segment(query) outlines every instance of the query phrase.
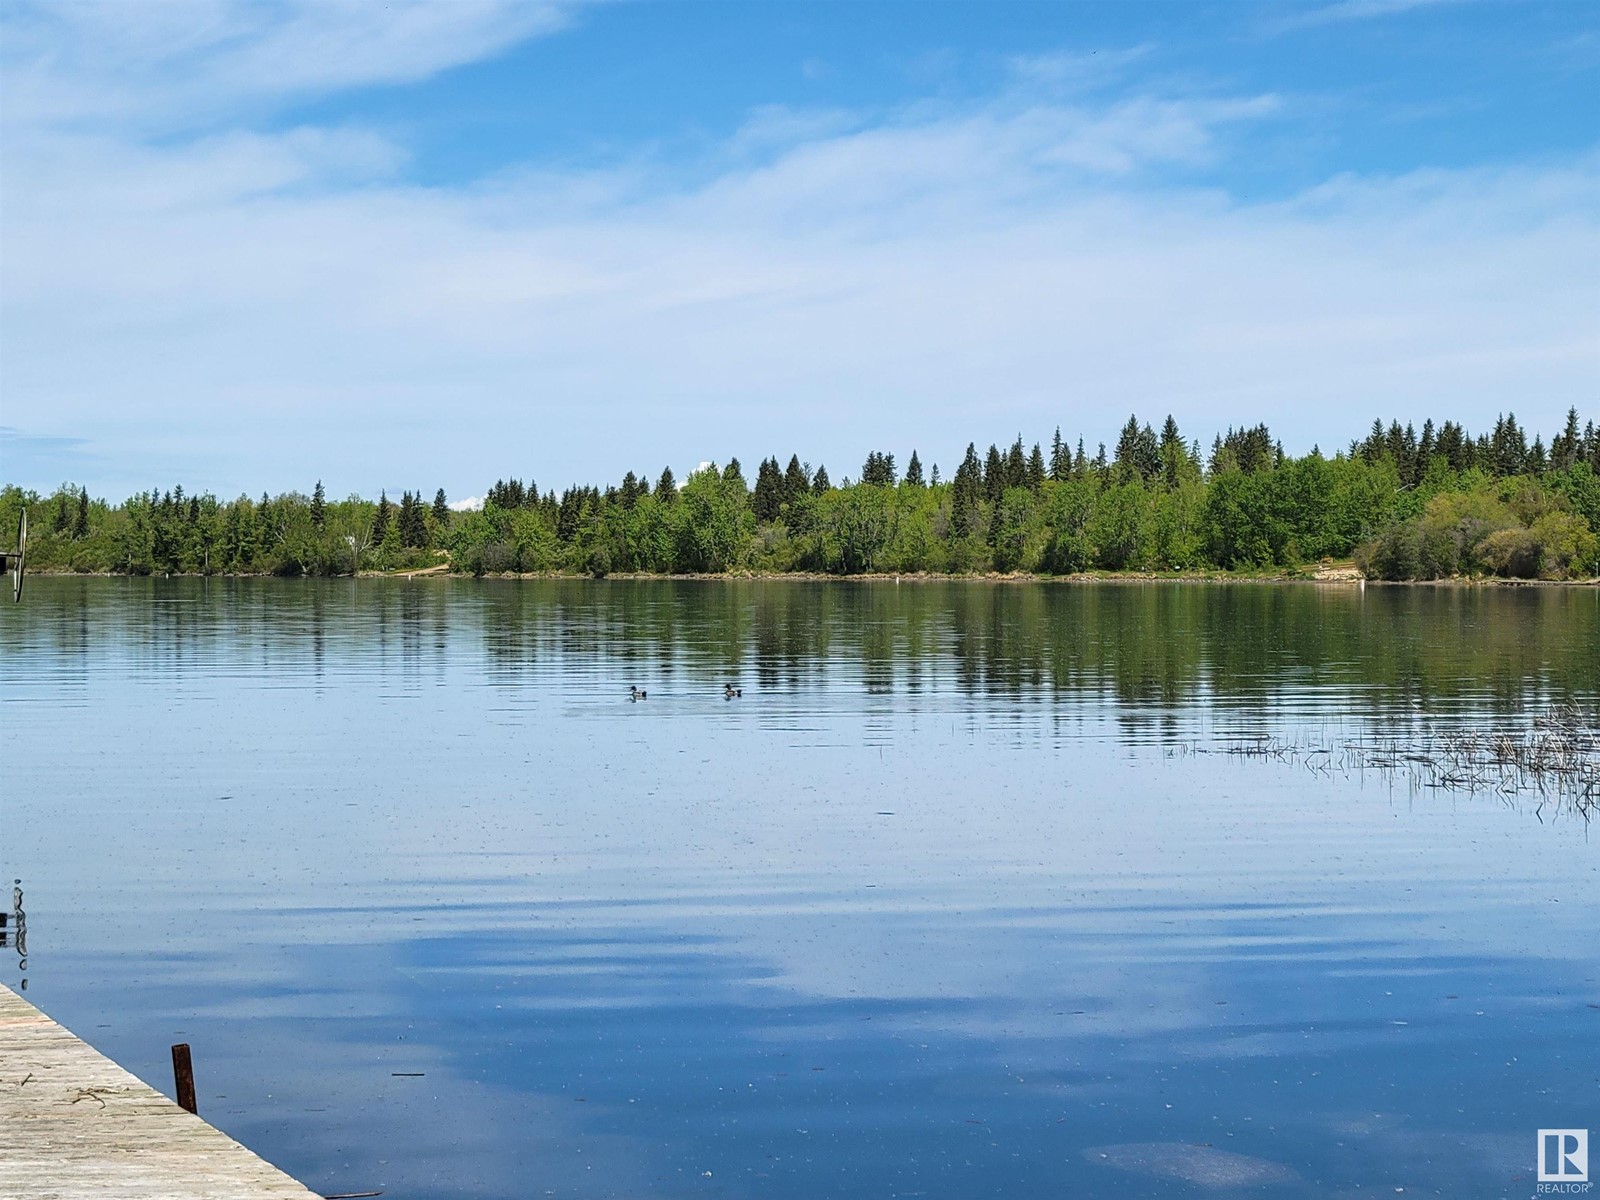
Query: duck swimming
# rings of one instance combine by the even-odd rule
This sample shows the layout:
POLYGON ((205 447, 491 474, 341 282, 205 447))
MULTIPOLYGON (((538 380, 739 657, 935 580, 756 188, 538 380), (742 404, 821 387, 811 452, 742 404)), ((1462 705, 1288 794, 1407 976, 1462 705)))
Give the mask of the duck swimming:
POLYGON ((725 699, 731 700, 742 696, 742 688, 735 687, 733 684, 729 683, 725 685, 725 699))
POLYGON ((633 685, 630 689, 630 700, 636 702, 645 700, 647 697, 647 691, 633 685))

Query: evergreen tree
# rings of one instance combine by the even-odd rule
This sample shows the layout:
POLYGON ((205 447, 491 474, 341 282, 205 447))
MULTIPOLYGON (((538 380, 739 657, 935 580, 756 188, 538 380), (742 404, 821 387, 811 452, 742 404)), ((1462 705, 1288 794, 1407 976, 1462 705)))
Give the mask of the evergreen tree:
POLYGON ((76 539, 87 537, 89 530, 89 499, 86 487, 79 489, 77 500, 77 509, 72 531, 72 536, 76 539))
POLYGON ((1131 415, 1117 440, 1117 457, 1115 461, 1115 476, 1124 483, 1134 480, 1141 482, 1154 478, 1162 468, 1162 452, 1155 436, 1155 429, 1139 424, 1139 418, 1131 415))
MULTIPOLYGON (((979 463, 974 443, 969 443, 964 459, 956 471, 951 490, 951 518, 952 528, 956 537, 967 537, 973 532, 978 518, 978 504, 985 488, 983 468, 979 463)), ((994 459, 999 458, 996 449, 991 445, 990 452, 994 459)))
POLYGON ((57 493, 55 510, 52 525, 52 531, 57 534, 64 534, 69 530, 72 518, 68 499, 71 489, 64 484, 57 493))
POLYGON ((451 522, 451 514, 444 489, 439 487, 436 491, 432 506, 432 515, 436 524, 441 531, 448 530, 451 522))
POLYGON ((940 484, 940 474, 938 465, 936 462, 932 467, 930 477, 930 486, 937 488, 940 484))
POLYGON ((784 503, 791 504, 810 491, 811 482, 808 470, 801 463, 797 455, 792 455, 784 474, 782 495, 784 503))
POLYGON ((569 544, 575 539, 581 527, 585 497, 582 489, 575 486, 566 489, 562 495, 556 525, 556 534, 559 541, 569 544))
POLYGON ((982 480, 984 496, 990 503, 998 503, 1006 486, 1005 467, 1004 460, 996 445, 991 443, 984 461, 982 480))
POLYGON ((398 531, 402 546, 413 549, 421 543, 417 535, 417 519, 420 509, 416 496, 408 490, 403 493, 397 517, 398 531))
POLYGON ((1497 421, 1489 446, 1489 461, 1494 474, 1503 477, 1522 474, 1526 469, 1528 450, 1525 433, 1518 424, 1513 413, 1509 413, 1497 421))
POLYGON ((1026 485, 1031 491, 1038 492, 1042 487, 1046 474, 1044 460, 1040 445, 1036 442, 1032 448, 1028 461, 1026 476, 1026 485))
POLYGON ((821 496, 830 490, 831 484, 824 465, 819 465, 812 481, 812 491, 814 495, 821 496))
POLYGON ((1440 428, 1436 445, 1436 451, 1445 458, 1453 471, 1460 472, 1466 470, 1471 464, 1472 441, 1459 424, 1446 420, 1440 428))
POLYGON ((1381 460, 1387 452, 1392 453, 1393 448, 1389 441, 1382 426, 1381 419, 1375 418, 1367 440, 1367 444, 1364 448, 1364 457, 1371 463, 1375 463, 1381 460))
POLYGON ((752 511, 759 523, 770 524, 778 519, 784 499, 784 479, 775 456, 771 458, 763 458, 760 464, 751 503, 752 511))
POLYGON ((391 522, 391 505, 386 496, 386 491, 380 491, 380 499, 375 514, 372 532, 372 540, 375 545, 381 545, 385 539, 391 522))
POLYGON ((1555 469, 1569 469, 1580 460, 1583 440, 1579 430, 1577 409, 1570 406, 1563 431, 1552 438, 1550 450, 1550 466, 1555 469))
POLYGON ((1189 464, 1189 450, 1172 415, 1168 414, 1163 425, 1158 445, 1161 482, 1168 491, 1177 487, 1180 478, 1189 464))
MULTIPOLYGON (((1229 463, 1248 474, 1273 468, 1282 458, 1282 448, 1274 442, 1266 425, 1260 424, 1253 428, 1235 430, 1230 426, 1225 435, 1214 444, 1212 466, 1213 473, 1219 470, 1219 462, 1229 463), (1226 457, 1219 459, 1219 453, 1226 457)), ((1387 446, 1387 436, 1383 434, 1380 423, 1375 422, 1374 427, 1383 443, 1387 446)), ((1384 452, 1380 449, 1378 457, 1382 457, 1384 452)))
POLYGON ((1005 487, 1011 488, 1027 486, 1028 474, 1027 460, 1020 432, 1006 454, 1005 463, 1005 487))
POLYGON ((1542 436, 1536 435, 1530 448, 1525 464, 1525 470, 1532 474, 1544 474, 1548 468, 1547 454, 1543 443, 1542 436))
POLYGON ((741 493, 746 493, 748 489, 742 473, 741 465, 737 457, 732 457, 721 475, 725 483, 736 485, 741 493))
POLYGON ((874 451, 868 453, 859 482, 870 486, 889 487, 894 486, 896 475, 893 454, 874 451))
POLYGON ((922 467, 917 451, 913 449, 904 477, 905 484, 911 487, 922 487, 924 483, 922 467))
POLYGON ((678 491, 675 479, 670 466, 663 469, 656 486, 656 497, 661 503, 669 505, 675 503, 678 497, 678 491))
POLYGON ((324 528, 326 515, 325 494, 323 483, 319 478, 315 486, 310 503, 310 519, 313 526, 319 530, 324 528))
POLYGON ((1052 440, 1049 464, 1050 478, 1056 482, 1065 482, 1071 475, 1071 458, 1057 425, 1052 440))
POLYGON ((260 551, 270 551, 278 544, 278 532, 272 509, 272 505, 266 492, 263 492, 256 511, 257 523, 257 546, 260 551))

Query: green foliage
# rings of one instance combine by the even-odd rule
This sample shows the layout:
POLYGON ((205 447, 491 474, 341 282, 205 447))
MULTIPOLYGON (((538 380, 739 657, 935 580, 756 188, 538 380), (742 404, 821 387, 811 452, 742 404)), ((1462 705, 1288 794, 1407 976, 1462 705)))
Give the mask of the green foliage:
POLYGON ((765 457, 749 490, 737 459, 694 473, 681 487, 669 468, 654 483, 629 470, 618 487, 570 486, 560 496, 515 478, 494 482, 481 512, 452 513, 440 488, 429 505, 421 491, 403 491, 400 501, 328 500, 319 480, 310 497, 294 493, 218 502, 213 496, 151 490, 112 505, 69 483, 46 495, 0 487, 0 538, 9 538, 23 506, 33 511, 30 560, 40 568, 98 572, 340 574, 364 569, 411 570, 443 560, 467 573, 705 573, 806 570, 839 573, 1273 570, 1351 554, 1371 577, 1412 580, 1488 574, 1567 579, 1600 573, 1600 431, 1573 411, 1547 443, 1506 415, 1477 439, 1453 421, 1414 427, 1378 422, 1344 453, 1288 458, 1263 424, 1216 437, 1208 464, 1169 415, 1159 430, 1130 416, 1110 456, 1103 443, 1091 459, 1080 436, 1073 451, 1057 429, 1047 452, 1016 439, 981 456, 973 443, 947 483, 913 451, 900 480, 891 451, 869 453, 859 481, 835 488, 824 467, 765 457))
POLYGON ((1432 497, 1418 517, 1393 522, 1359 552, 1358 561, 1367 575, 1385 579, 1436 579, 1459 575, 1489 574, 1517 578, 1561 579, 1585 576, 1598 569, 1595 534, 1583 516, 1571 510, 1567 495, 1521 476, 1494 482, 1479 476, 1474 491, 1442 492, 1432 497))
POLYGON ((748 507, 746 490, 735 461, 720 475, 714 465, 692 475, 680 490, 672 514, 672 542, 674 553, 671 569, 679 572, 719 573, 745 566, 755 519, 748 507))

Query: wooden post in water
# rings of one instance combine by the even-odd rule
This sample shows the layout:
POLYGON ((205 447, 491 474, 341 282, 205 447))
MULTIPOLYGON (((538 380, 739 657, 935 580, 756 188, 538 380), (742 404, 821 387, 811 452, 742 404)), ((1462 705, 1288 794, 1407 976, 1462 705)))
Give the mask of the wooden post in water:
POLYGON ((171 1047, 176 1087, 176 1099, 178 1104, 190 1113, 197 1114, 197 1107, 190 1046, 184 1042, 171 1047))

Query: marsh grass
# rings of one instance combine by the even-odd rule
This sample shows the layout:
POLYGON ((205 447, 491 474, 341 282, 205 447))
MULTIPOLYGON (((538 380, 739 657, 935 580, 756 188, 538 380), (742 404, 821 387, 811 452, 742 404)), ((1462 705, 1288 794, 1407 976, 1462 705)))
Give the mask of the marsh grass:
POLYGON ((1385 736, 1340 737, 1263 735, 1231 741, 1215 748, 1190 746, 1189 753, 1220 753, 1238 757, 1276 761, 1328 776, 1375 772, 1416 787, 1535 801, 1539 815, 1549 806, 1589 819, 1600 807, 1600 720, 1595 712, 1575 703, 1561 703, 1537 712, 1525 728, 1458 728, 1385 736))

